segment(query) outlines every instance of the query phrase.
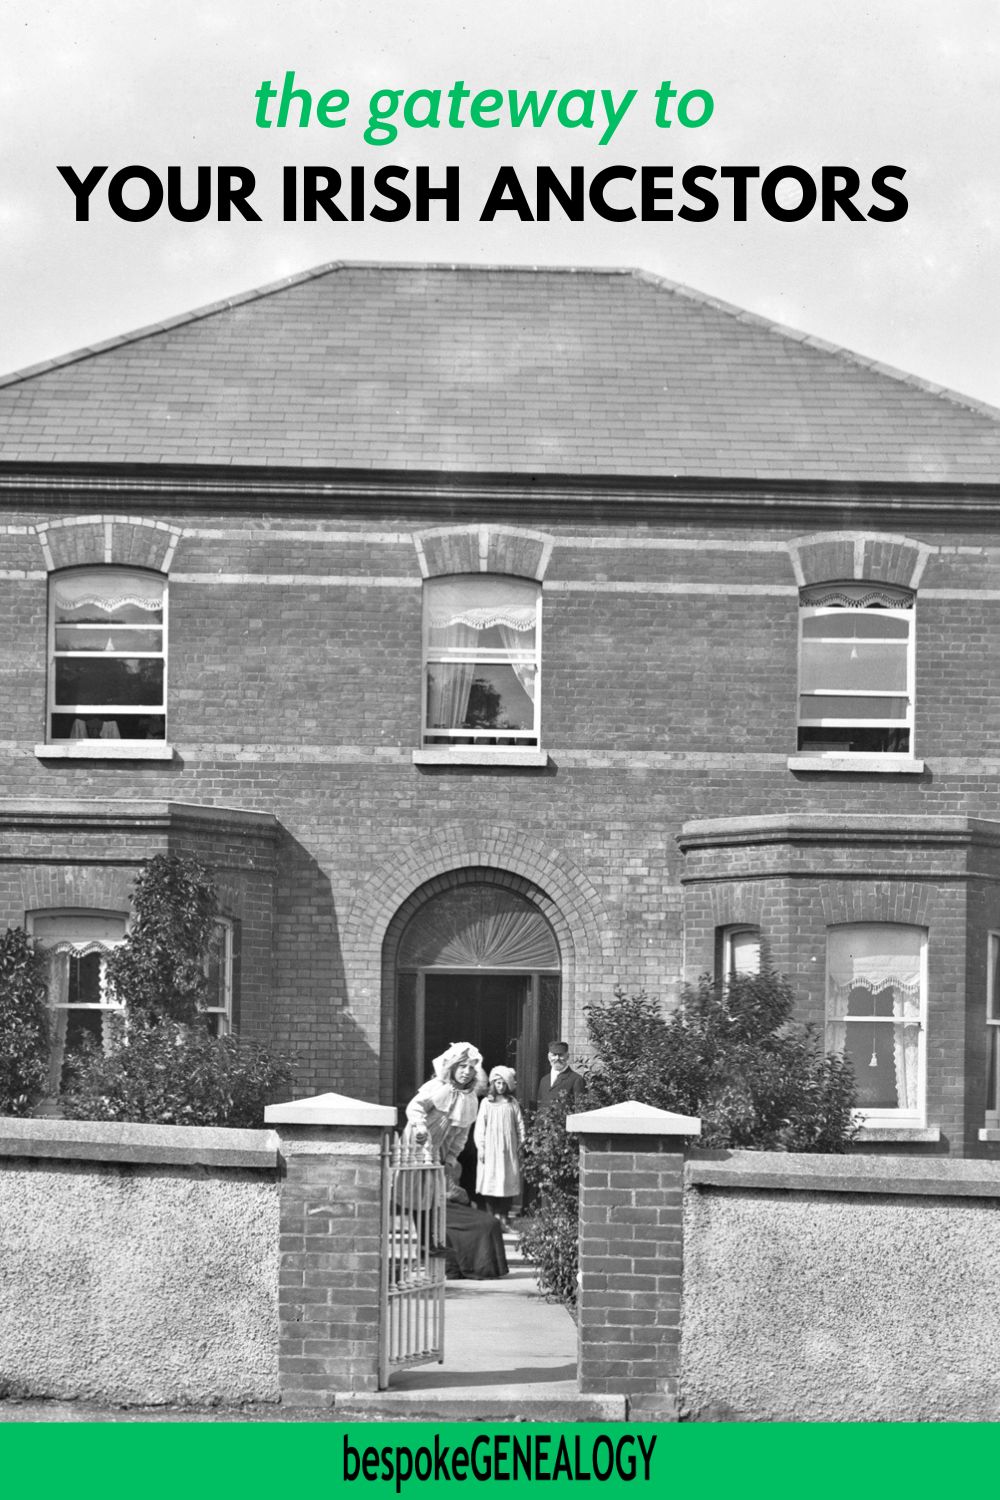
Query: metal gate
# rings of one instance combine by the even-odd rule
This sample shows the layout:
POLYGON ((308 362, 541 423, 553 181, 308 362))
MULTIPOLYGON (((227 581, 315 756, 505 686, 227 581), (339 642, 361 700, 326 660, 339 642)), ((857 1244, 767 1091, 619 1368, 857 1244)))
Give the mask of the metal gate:
POLYGON ((388 1138, 382 1162, 382 1251, 378 1388, 386 1389, 391 1371, 444 1360, 445 1234, 445 1173, 442 1164, 425 1147, 412 1148, 396 1136, 388 1138))

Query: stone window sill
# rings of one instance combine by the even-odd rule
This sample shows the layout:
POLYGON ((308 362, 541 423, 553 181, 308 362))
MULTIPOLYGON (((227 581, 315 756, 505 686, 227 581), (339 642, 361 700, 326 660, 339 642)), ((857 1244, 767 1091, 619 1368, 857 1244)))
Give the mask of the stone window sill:
POLYGON ((509 767, 545 767, 548 762, 547 752, 537 750, 457 748, 413 750, 413 765, 424 766, 443 766, 455 768, 467 766, 509 767))
POLYGON ((923 773, 925 766, 924 762, 905 755, 858 754, 854 755, 809 755, 804 754, 789 757, 787 764, 789 770, 803 772, 915 775, 923 773))
POLYGON ((139 741, 89 740, 58 744, 35 744, 34 751, 36 757, 43 760, 132 761, 138 760, 168 762, 174 759, 174 748, 165 742, 153 741, 139 741))
POLYGON ((995 1143, 1000 1142, 1000 1127, 996 1126, 989 1126, 982 1129, 978 1132, 978 1138, 980 1142, 991 1142, 995 1143))
POLYGON ((875 1123, 862 1126, 854 1141, 861 1143, 938 1143, 941 1138, 940 1127, 899 1126, 875 1123))

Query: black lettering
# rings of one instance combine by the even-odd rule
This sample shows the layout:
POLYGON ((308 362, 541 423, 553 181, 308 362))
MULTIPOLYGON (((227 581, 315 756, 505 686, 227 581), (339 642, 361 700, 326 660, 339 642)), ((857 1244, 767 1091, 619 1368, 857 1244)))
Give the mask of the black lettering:
POLYGON ((725 179, 730 179, 734 182, 733 199, 733 222, 745 222, 747 218, 747 182, 760 176, 760 169, 755 166, 728 166, 721 169, 720 176, 725 179))
POLYGON ((534 222, 531 209, 513 166, 503 166, 498 170, 480 217, 480 221, 491 222, 499 211, 514 211, 522 222, 534 222))
POLYGON ((591 183, 589 196, 592 205, 601 217, 612 222, 625 222, 636 219, 634 207, 616 208, 608 204, 604 195, 605 186, 610 182, 617 179, 632 180, 635 176, 635 169, 627 166, 617 165, 603 169, 597 173, 591 183))
POLYGON ((685 169, 682 178, 682 185, 684 192, 695 198, 704 206, 700 209, 693 209, 685 202, 678 211, 678 217, 690 222, 706 222, 711 220, 717 215, 719 204, 716 195, 700 186, 698 181, 702 178, 715 179, 716 171, 711 167, 702 165, 685 169))
POLYGON ((570 187, 568 191, 550 166, 538 166, 536 176, 536 217, 539 222, 548 222, 550 218, 550 202, 553 197, 571 222, 583 221, 585 212, 584 171, 583 166, 571 166, 570 171, 570 187))
POLYGON ((791 165, 784 165, 767 174, 761 185, 761 201, 766 211, 771 217, 783 222, 798 222, 809 215, 816 203, 818 194, 814 180, 804 169, 791 165), (776 194, 779 186, 787 177, 799 183, 803 197, 797 206, 786 208, 778 203, 776 194))
POLYGON ((87 175, 82 181, 70 166, 57 166, 58 171, 73 193, 76 201, 76 212, 75 217, 77 222, 89 222, 89 198, 94 188, 108 169, 105 165, 92 167, 87 175))
POLYGON ((856 171, 851 168, 842 166, 823 166, 821 174, 822 194, 822 220, 828 221, 834 220, 838 208, 853 222, 864 221, 865 216, 853 202, 853 196, 859 189, 860 179, 856 171))
POLYGON ((891 178, 902 180, 905 175, 905 169, 894 165, 883 165, 873 174, 872 185, 877 194, 888 200, 891 206, 886 210, 873 205, 868 209, 868 217, 879 222, 897 222, 905 216, 908 208, 908 200, 903 194, 892 188, 886 187, 886 179, 891 178))

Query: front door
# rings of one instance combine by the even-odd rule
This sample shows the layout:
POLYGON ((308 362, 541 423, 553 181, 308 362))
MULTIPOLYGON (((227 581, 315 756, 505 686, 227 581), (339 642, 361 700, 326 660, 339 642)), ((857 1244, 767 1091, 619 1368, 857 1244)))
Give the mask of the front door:
POLYGON ((397 1104, 402 1109, 422 1082, 431 1077, 432 1061, 455 1041, 471 1041, 482 1053, 486 1072, 498 1064, 515 1068, 518 1079, 518 1093, 522 1104, 534 1105, 538 1082, 544 1068, 546 1044, 559 1028, 559 975, 534 972, 425 970, 413 975, 400 975, 397 1004, 397 1104))

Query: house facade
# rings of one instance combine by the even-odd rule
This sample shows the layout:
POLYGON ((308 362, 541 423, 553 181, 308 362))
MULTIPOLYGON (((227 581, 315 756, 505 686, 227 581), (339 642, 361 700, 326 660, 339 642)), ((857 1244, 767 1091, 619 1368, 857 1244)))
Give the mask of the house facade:
POLYGON ((53 954, 54 1066, 81 1030, 101 1035, 109 1008, 102 963, 124 932, 136 868, 155 851, 195 853, 214 869, 224 916, 213 958, 215 1025, 294 1053, 301 1088, 400 1102, 455 1036, 479 1041, 487 1062, 516 1064, 530 1099, 552 1034, 586 1054, 585 1010, 621 985, 674 999, 685 979, 771 963, 794 983, 801 1015, 854 1060, 866 1121, 862 1149, 970 1156, 1000 1153, 1000 413, 640 273, 334 265, 0 382, 0 698, 0 923, 26 925, 53 954))

